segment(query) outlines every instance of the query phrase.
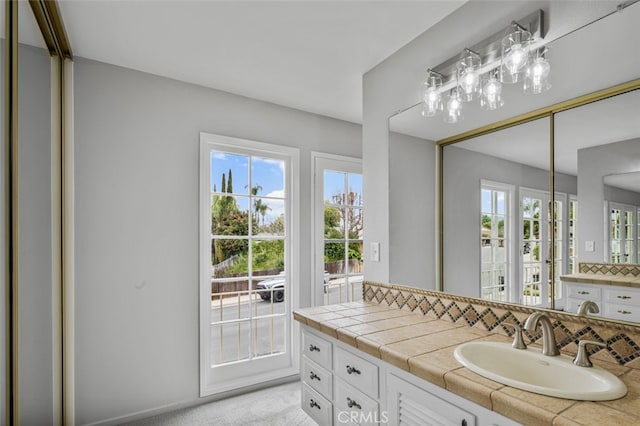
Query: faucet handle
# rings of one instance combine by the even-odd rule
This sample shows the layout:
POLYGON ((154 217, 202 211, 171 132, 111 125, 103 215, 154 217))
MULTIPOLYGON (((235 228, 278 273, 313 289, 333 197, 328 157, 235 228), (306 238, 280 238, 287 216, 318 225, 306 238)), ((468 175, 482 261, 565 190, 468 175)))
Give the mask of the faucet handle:
POLYGON ((607 348, 608 346, 607 344, 595 341, 587 340, 580 340, 578 346, 578 351, 575 358, 574 357, 573 362, 576 366, 583 367, 592 367, 593 365, 589 358, 587 349, 587 345, 593 345, 602 347, 607 348))
POLYGON ((526 345, 523 338, 523 328, 517 324, 509 323, 506 322, 501 325, 506 326, 511 326, 514 330, 514 339, 512 345, 513 348, 522 350, 527 349, 526 345))

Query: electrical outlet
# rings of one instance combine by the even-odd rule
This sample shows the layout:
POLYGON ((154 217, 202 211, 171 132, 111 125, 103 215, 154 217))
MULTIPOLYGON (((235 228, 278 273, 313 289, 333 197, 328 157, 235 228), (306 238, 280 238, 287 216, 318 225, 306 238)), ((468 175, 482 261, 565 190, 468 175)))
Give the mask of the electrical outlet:
POLYGON ((595 241, 585 241, 585 251, 588 252, 594 252, 595 250, 595 241))

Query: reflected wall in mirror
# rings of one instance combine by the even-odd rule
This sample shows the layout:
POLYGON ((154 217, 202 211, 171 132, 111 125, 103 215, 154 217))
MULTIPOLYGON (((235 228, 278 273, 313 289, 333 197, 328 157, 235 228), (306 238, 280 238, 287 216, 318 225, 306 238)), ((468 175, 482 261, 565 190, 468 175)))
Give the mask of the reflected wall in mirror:
POLYGON ((570 312, 575 312, 585 300, 592 300, 600 309, 595 315, 640 323, 640 236, 639 232, 640 210, 640 124, 637 119, 637 112, 640 108, 640 90, 635 90, 559 113, 555 117, 555 135, 556 169, 576 177, 577 185, 575 213, 573 217, 573 268, 565 268, 561 277, 564 297, 561 307, 570 312), (579 261, 580 269, 574 268, 579 261))
MULTIPOLYGON (((550 221, 549 139, 550 129, 550 118, 544 118, 443 147, 442 157, 443 211, 443 266, 442 277, 445 291, 494 301, 518 303, 530 306, 549 307, 553 292, 550 266, 551 260, 550 248, 552 227, 550 221)), ((567 205, 576 187, 575 178, 558 175, 555 202, 557 222, 556 229, 556 250, 561 253, 564 239, 567 205)))

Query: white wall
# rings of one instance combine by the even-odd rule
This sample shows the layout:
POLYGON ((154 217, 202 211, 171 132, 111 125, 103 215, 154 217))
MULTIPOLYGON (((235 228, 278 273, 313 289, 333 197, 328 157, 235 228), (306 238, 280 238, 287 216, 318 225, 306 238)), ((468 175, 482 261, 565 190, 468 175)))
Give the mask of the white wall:
POLYGON ((433 168, 435 161, 435 146, 433 142, 397 133, 390 133, 389 162, 389 282, 435 290, 435 254, 432 242, 435 222, 435 172, 433 168))
MULTIPOLYGON (((536 2, 470 1, 364 75, 363 88, 363 146, 364 182, 369 213, 365 216, 365 252, 370 242, 377 241, 381 243, 381 262, 373 264, 365 253, 365 279, 388 282, 390 261, 389 252, 390 239, 389 224, 389 196, 388 192, 389 168, 387 155, 389 147, 388 120, 394 113, 418 102, 419 84, 424 78, 425 69, 436 65, 457 54, 470 44, 489 36, 515 19, 519 19, 540 8, 545 11, 549 30, 545 39, 553 40, 578 28, 615 9, 615 3, 603 1, 595 2, 564 2, 542 1, 536 2), (374 193, 366 188, 376 188, 374 193)), ((575 96, 595 89, 581 86, 567 89, 575 96)), ((594 84, 607 86, 607 82, 594 80, 594 84)), ((433 233, 429 241, 436 241, 433 233)), ((520 111, 511 111, 514 116, 520 111)))
MULTIPOLYGON (((78 58, 75 63, 76 307, 76 412, 78 424, 98 422, 161 407, 197 401, 199 388, 198 281, 198 233, 199 131, 219 134, 300 148, 301 170, 300 184, 301 192, 300 253, 311 253, 311 150, 361 158, 361 126, 130 70, 78 58)), ((310 302, 311 256, 301 256, 300 288, 303 307, 310 302)))
POLYGON ((599 262, 608 261, 608 249, 605 245, 607 228, 605 227, 604 214, 605 188, 603 177, 609 174, 633 172, 640 170, 640 151, 638 147, 640 143, 639 139, 625 141, 578 150, 578 200, 579 204, 578 255, 581 262, 599 262), (595 251, 589 252, 584 251, 585 241, 595 241, 595 251))
MULTIPOLYGON (((444 168, 444 194, 443 198, 444 214, 444 240, 443 261, 444 291, 474 297, 480 297, 480 247, 479 243, 480 229, 479 209, 480 205, 480 180, 484 179, 514 185, 514 208, 518 209, 519 192, 521 188, 535 189, 549 192, 549 171, 524 165, 452 146, 446 146, 444 150, 443 158, 444 168)), ((576 178, 556 173, 556 191, 568 194, 576 194, 576 178)), ((516 227, 512 242, 514 248, 518 243, 516 227)), ((515 215, 519 214, 517 209, 515 215)))
POLYGON ((19 239, 19 353, 20 421, 26 425, 53 424, 53 326, 52 320, 53 306, 51 195, 51 104, 50 57, 46 50, 21 45, 19 51, 19 239))

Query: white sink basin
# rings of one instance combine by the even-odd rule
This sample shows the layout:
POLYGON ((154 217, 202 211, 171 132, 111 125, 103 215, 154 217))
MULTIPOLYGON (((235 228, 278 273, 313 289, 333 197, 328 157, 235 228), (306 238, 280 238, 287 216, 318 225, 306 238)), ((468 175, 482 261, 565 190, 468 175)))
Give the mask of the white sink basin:
POLYGON ((555 397, 578 400, 601 401, 617 399, 626 395, 627 391, 626 385, 618 378, 602 368, 595 366, 589 368, 574 366, 571 358, 563 355, 551 357, 542 355, 539 349, 529 348, 525 350, 516 350, 506 343, 492 342, 470 342, 457 347, 454 352, 455 358, 466 367, 478 374, 494 381, 516 388, 531 392, 555 397))

